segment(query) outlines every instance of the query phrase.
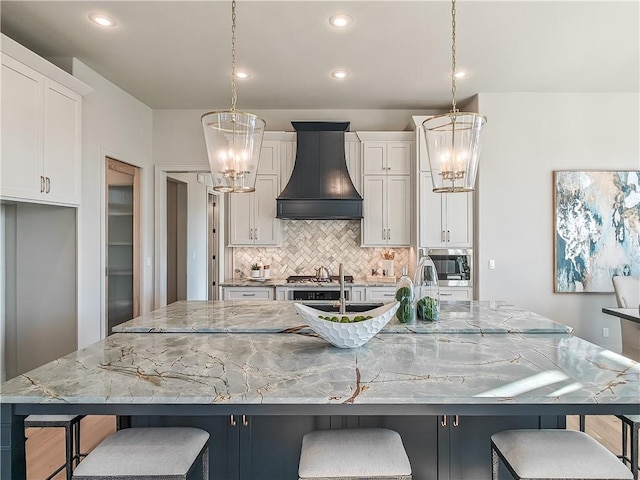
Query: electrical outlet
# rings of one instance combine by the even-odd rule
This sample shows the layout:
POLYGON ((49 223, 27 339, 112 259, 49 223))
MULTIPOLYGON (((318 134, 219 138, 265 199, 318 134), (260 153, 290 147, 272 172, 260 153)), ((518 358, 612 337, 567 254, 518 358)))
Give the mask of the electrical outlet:
POLYGON ((489 269, 495 269, 495 259, 489 259, 489 269))
POLYGON ((603 327, 602 330, 602 335, 604 338, 608 338, 609 336, 609 328, 605 327, 603 327))

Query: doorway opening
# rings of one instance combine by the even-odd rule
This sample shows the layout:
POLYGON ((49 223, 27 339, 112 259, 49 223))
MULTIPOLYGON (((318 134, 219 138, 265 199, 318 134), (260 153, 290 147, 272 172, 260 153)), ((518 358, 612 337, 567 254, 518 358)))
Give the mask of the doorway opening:
POLYGON ((175 178, 167 178, 166 185, 166 234, 167 254, 166 258, 167 272, 167 305, 176 301, 187 299, 187 241, 188 211, 187 184, 175 178))
POLYGON ((140 315, 140 215, 139 211, 140 199, 140 168, 106 157, 106 192, 107 198, 106 221, 106 261, 107 335, 111 335, 113 327, 140 315))

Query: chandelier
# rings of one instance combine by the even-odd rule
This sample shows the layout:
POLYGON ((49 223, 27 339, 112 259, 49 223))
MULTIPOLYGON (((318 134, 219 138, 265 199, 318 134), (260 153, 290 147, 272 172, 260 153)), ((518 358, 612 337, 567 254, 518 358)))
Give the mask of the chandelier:
POLYGON ((449 113, 432 117, 423 122, 429 161, 432 174, 433 191, 438 193, 457 192, 468 192, 474 189, 481 145, 481 132, 487 118, 477 113, 461 112, 457 109, 456 100, 456 0, 452 0, 451 6, 452 22, 452 69, 451 74, 452 108, 449 113))
POLYGON ((213 179, 213 189, 222 192, 251 192, 255 190, 255 183, 263 136, 266 124, 263 120, 252 114, 236 111, 237 94, 236 89, 236 1, 232 0, 232 37, 231 46, 232 60, 231 85, 232 93, 230 110, 224 111, 215 111, 204 114, 201 119, 204 133, 210 167, 213 179))

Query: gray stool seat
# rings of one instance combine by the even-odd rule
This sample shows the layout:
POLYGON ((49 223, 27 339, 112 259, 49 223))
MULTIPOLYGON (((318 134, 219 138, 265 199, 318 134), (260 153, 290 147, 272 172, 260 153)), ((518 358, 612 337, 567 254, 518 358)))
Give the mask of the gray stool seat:
POLYGON ((61 470, 66 469, 66 476, 67 480, 71 480, 72 476, 74 460, 77 467, 81 457, 87 455, 80 453, 80 420, 85 416, 81 415, 30 415, 25 418, 24 423, 25 428, 52 428, 59 427, 65 429, 65 463, 52 472, 45 480, 50 480, 56 476, 61 470))
POLYGON ((536 480, 540 479, 551 480, 629 480, 633 478, 631 472, 618 460, 616 456, 588 435, 580 431, 542 429, 540 430, 516 430, 499 432, 491 436, 492 454, 493 480, 497 480, 499 458, 517 480, 536 480))
POLYGON ((369 429, 356 429, 326 430, 310 432, 303 437, 299 468, 300 480, 364 479, 371 480, 411 480, 411 466, 399 434, 393 430, 378 428, 369 429))
POLYGON ((73 476, 73 480, 95 480, 99 479, 120 480, 136 480, 159 479, 170 480, 185 479, 200 456, 202 459, 203 479, 208 479, 208 432, 200 429, 187 427, 159 427, 157 428, 130 428, 117 431, 109 436, 93 450, 75 470, 73 476))

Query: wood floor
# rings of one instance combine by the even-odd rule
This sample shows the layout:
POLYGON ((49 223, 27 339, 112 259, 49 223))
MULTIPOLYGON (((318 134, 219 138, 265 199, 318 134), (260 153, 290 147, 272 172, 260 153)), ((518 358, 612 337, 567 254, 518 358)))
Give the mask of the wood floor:
MULTIPOLYGON (((64 463, 64 430, 60 428, 27 428, 26 432, 27 476, 28 480, 43 480, 59 466, 64 463)), ((619 456, 621 449, 621 430, 620 421, 614 416, 588 416, 586 422, 587 433, 600 442, 615 454, 619 456)), ((106 437, 115 430, 115 416, 88 416, 81 420, 81 452, 85 453, 90 451, 106 437)), ((577 430, 579 423, 577 416, 568 416, 567 421, 567 428, 577 430)), ((54 480, 62 480, 66 479, 64 470, 56 476, 54 480)))

